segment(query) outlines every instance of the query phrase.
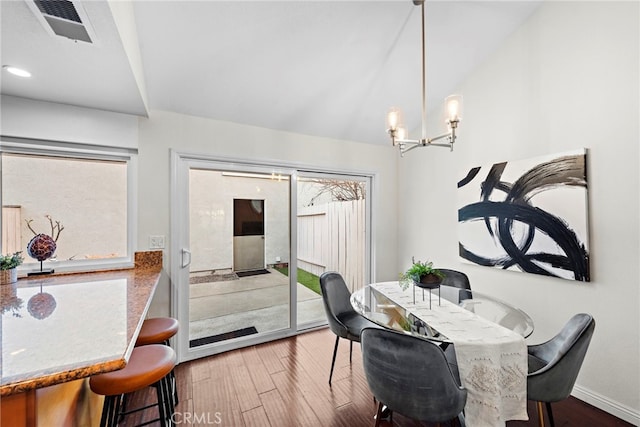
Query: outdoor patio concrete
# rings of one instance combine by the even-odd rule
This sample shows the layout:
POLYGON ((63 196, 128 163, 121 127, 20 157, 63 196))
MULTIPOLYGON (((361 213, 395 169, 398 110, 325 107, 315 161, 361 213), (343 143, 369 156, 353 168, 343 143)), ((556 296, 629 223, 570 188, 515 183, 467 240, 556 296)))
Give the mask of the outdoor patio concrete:
MULTIPOLYGON (((234 280, 190 284, 190 340, 221 334, 253 326, 259 332, 272 331, 289 327, 289 278, 276 270, 269 269, 270 273, 245 277, 234 280)), ((298 325, 316 321, 325 321, 326 319, 321 296, 298 283, 297 288, 298 314, 298 325)))

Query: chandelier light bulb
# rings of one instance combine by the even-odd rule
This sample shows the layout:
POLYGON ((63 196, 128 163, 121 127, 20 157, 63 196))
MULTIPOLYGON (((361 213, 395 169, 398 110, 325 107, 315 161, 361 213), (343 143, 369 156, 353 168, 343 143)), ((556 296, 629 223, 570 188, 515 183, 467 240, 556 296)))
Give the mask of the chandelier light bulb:
POLYGON ((446 98, 446 109, 448 117, 448 122, 460 121, 462 118, 462 96, 458 95, 452 95, 446 98))
POLYGON ((394 107, 392 107, 388 113, 387 116, 387 121, 388 129, 393 130, 399 129, 398 128, 399 124, 401 121, 401 114, 400 110, 394 107))

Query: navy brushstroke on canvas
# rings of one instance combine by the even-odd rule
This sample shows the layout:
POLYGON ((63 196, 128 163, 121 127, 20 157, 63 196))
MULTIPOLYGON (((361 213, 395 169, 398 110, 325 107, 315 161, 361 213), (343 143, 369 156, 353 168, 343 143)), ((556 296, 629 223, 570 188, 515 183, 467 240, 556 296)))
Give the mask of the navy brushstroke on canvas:
MULTIPOLYGON (((508 163, 493 164, 480 187, 478 201, 459 208, 459 222, 483 221, 490 236, 500 244, 506 255, 497 259, 471 252, 461 242, 459 246, 460 256, 475 264, 503 268, 516 267, 524 272, 552 276, 557 276, 552 269, 560 269, 572 272, 575 280, 589 281, 589 255, 584 243, 580 241, 574 230, 561 218, 532 204, 532 197, 544 191, 549 191, 566 186, 577 186, 587 188, 585 161, 585 155, 562 157, 536 165, 524 173, 513 183, 505 181, 501 178, 508 163), (530 252, 536 233, 542 233, 550 238, 561 250, 561 254, 542 252, 530 252), (528 229, 518 241, 514 241, 513 234, 514 221, 520 227, 524 226, 528 229), (554 267, 548 270, 545 266, 554 267)), ((465 178, 458 183, 459 188, 468 184, 479 172, 479 168, 473 168, 465 178)))

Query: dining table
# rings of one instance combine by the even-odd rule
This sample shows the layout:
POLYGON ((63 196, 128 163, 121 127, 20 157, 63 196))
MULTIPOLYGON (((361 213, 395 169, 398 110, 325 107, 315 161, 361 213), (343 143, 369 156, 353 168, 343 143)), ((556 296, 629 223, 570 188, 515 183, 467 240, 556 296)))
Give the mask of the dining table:
POLYGON ((480 292, 446 286, 436 286, 426 289, 410 281, 390 281, 371 284, 352 293, 350 301, 355 311, 380 326, 436 342, 444 348, 458 371, 461 385, 468 391, 464 413, 468 427, 495 427, 504 426, 507 420, 528 420, 526 391, 527 373, 527 348, 525 340, 534 330, 533 321, 524 311, 500 299, 480 292))

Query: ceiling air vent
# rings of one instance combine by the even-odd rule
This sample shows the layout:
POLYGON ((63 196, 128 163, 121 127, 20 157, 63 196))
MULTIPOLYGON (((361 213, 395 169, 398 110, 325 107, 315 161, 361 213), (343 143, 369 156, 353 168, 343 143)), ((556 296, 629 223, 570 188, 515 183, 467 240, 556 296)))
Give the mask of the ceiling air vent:
POLYGON ((82 41, 92 43, 92 39, 90 35, 90 29, 88 26, 88 20, 84 11, 77 2, 65 0, 33 0, 33 3, 38 9, 32 8, 47 30, 51 31, 56 35, 65 37, 77 41, 82 41))

